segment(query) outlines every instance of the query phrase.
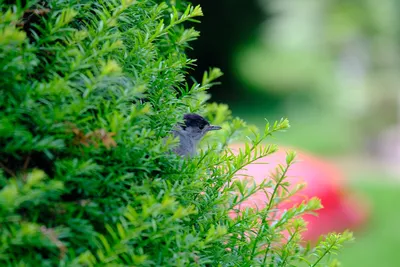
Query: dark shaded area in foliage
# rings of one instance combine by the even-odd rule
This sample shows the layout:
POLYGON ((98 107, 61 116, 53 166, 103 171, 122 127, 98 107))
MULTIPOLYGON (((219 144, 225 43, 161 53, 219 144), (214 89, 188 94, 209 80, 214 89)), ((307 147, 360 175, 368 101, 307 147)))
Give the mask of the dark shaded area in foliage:
POLYGON ((265 13, 257 1, 253 0, 246 1, 236 0, 231 1, 227 0, 216 1, 210 0, 193 0, 193 4, 201 4, 205 16, 197 27, 201 33, 200 37, 192 44, 193 50, 188 51, 189 56, 198 59, 196 63, 198 67, 194 70, 193 74, 197 79, 201 79, 203 71, 208 69, 210 66, 222 68, 224 75, 220 80, 221 84, 214 87, 210 90, 214 100, 221 102, 242 100, 246 97, 242 85, 237 78, 233 70, 232 57, 234 51, 237 47, 255 36, 258 32, 258 27, 266 18, 265 13))

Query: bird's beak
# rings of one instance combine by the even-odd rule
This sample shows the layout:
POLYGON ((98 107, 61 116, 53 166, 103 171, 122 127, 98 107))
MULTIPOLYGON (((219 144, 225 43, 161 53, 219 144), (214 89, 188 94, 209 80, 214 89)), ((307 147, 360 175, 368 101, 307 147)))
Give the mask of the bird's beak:
POLYGON ((223 128, 222 127, 213 125, 209 125, 207 129, 207 131, 219 130, 223 128))

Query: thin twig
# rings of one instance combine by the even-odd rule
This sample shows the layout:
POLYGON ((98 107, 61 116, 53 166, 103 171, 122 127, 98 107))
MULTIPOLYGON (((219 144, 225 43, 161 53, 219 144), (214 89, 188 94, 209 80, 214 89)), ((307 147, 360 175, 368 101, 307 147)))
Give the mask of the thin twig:
POLYGON ((42 8, 44 9, 29 9, 24 12, 25 13, 32 13, 36 15, 44 15, 50 12, 51 10, 47 8, 42 8))
POLYGON ((3 170, 4 169, 5 172, 14 177, 16 176, 14 172, 10 169, 5 166, 2 162, 0 162, 0 166, 3 170))
POLYGON ((29 153, 27 157, 25 160, 23 167, 23 171, 26 171, 30 162, 31 158, 29 153))
POLYGON ((23 181, 26 181, 27 175, 27 169, 29 165, 31 158, 30 154, 29 153, 25 160, 22 171, 23 171, 23 181))

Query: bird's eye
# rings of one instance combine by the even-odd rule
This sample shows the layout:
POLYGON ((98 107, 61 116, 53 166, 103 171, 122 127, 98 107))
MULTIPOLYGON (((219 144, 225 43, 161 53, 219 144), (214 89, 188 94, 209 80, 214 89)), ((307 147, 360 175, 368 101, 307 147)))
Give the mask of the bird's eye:
POLYGON ((201 125, 199 127, 201 131, 204 127, 204 125, 201 125))

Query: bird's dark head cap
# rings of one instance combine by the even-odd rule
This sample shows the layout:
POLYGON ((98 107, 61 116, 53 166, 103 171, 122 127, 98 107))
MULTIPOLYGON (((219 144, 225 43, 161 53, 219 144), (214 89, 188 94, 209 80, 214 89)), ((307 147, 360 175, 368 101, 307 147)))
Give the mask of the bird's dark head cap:
POLYGON ((197 127, 201 129, 202 129, 206 126, 210 125, 210 124, 206 119, 201 116, 197 114, 192 113, 190 114, 186 114, 184 115, 184 119, 185 127, 197 127))

